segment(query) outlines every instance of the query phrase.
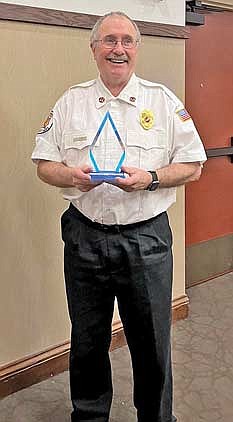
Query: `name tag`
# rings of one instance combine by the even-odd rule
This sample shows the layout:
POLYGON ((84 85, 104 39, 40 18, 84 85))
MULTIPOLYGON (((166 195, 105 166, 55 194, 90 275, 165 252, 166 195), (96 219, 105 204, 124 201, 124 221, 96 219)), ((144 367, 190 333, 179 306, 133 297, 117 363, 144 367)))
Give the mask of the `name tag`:
POLYGON ((73 142, 76 142, 74 143, 78 142, 82 142, 87 141, 87 136, 85 135, 77 135, 79 136, 74 136, 73 138, 73 142))

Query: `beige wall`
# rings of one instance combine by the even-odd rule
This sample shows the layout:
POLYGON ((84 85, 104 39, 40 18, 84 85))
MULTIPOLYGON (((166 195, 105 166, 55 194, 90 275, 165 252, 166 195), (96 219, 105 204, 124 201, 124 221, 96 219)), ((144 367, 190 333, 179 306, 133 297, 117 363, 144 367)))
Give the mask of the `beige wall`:
MULTIPOLYGON (((69 338, 69 323, 65 298, 63 277, 62 244, 60 237, 60 216, 67 203, 61 199, 58 189, 42 184, 36 177, 36 168, 30 160, 35 132, 56 100, 68 86, 94 77, 96 73, 95 65, 88 50, 88 31, 75 29, 23 23, 0 21, 0 67, 1 71, 0 86, 0 97, 1 117, 0 218, 1 248, 0 253, 0 339, 0 365, 23 358, 64 342, 69 338)), ((183 93, 184 79, 184 41, 166 38, 145 37, 137 72, 145 78, 164 82, 181 97, 183 93)), ((179 201, 170 213, 175 239, 175 277, 174 298, 184 295, 184 201, 183 190, 179 189, 179 201)))

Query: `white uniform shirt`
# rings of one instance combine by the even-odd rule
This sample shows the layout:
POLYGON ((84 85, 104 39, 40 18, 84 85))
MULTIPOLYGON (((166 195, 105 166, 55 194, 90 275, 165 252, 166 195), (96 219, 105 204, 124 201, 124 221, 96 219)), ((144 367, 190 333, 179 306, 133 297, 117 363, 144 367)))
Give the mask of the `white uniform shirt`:
MULTIPOLYGON (((70 88, 57 102, 49 118, 43 128, 36 137, 36 145, 31 158, 37 163, 39 159, 65 163, 69 166, 79 166, 84 164, 93 165, 90 159, 89 150, 95 136, 107 111, 109 111, 119 134, 125 146, 126 155, 124 165, 150 170, 155 170, 170 163, 189 162, 202 162, 206 160, 205 152, 201 141, 193 122, 180 101, 172 92, 162 85, 144 80, 132 75, 130 81, 117 97, 113 96, 104 85, 100 78, 70 88), (141 112, 147 109, 153 117, 154 122, 151 128, 145 129, 141 123, 141 112)), ((64 198, 68 200, 85 215, 92 220, 105 224, 128 224, 148 219, 166 210, 175 200, 175 188, 160 188, 153 192, 142 190, 128 193, 110 184, 104 183, 88 192, 82 192, 75 188, 62 188, 64 198)), ((114 155, 120 158, 121 150, 115 151, 119 144, 114 136, 111 124, 106 124, 97 141, 93 150, 97 162, 100 169, 109 169, 114 170, 118 160, 114 155), (112 156, 108 149, 109 145, 113 148, 112 156), (106 144, 110 138, 110 143, 106 144)))

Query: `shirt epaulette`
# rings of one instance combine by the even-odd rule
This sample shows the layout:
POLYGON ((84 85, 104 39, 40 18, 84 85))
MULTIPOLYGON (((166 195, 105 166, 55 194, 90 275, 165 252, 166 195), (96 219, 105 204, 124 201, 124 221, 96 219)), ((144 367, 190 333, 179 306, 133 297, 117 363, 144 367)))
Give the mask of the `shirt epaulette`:
POLYGON ((138 77, 139 83, 140 83, 145 86, 152 87, 163 87, 163 85, 162 84, 150 81, 139 78, 138 77))
POLYGON ((168 88, 164 85, 163 84, 150 81, 142 79, 139 79, 139 81, 142 85, 153 88, 159 88, 164 91, 164 92, 172 101, 176 107, 179 107, 181 104, 182 106, 182 101, 168 88))
POLYGON ((92 80, 81 83, 71 86, 70 89, 81 88, 79 87, 83 88, 87 88, 95 84, 96 82, 95 78, 94 80, 92 80))

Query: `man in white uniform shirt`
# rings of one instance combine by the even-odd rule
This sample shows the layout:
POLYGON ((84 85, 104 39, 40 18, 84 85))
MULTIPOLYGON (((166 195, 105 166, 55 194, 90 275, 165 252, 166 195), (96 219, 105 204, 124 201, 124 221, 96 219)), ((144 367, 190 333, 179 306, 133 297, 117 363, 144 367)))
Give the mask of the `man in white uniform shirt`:
POLYGON ((178 98, 164 86, 141 79, 134 74, 140 38, 139 30, 133 21, 122 12, 112 12, 101 18, 94 27, 91 34, 91 47, 99 72, 98 79, 71 87, 58 101, 37 137, 32 159, 38 164, 38 176, 45 182, 62 188, 64 198, 70 201, 70 205, 62 217, 62 236, 65 244, 64 261, 66 288, 69 311, 72 325, 70 363, 70 380, 73 409, 71 417, 72 422, 108 422, 112 398, 111 370, 108 351, 111 339, 111 325, 115 297, 117 297, 119 310, 132 359, 134 382, 134 399, 138 422, 171 422, 177 420, 172 414, 172 380, 170 343, 172 272, 172 238, 166 211, 175 200, 175 187, 187 182, 197 180, 201 173, 201 164, 206 158, 200 138, 189 115, 178 98), (93 158, 101 169, 115 167, 118 143, 120 154, 125 150, 125 159, 121 168, 126 176, 106 182, 91 179, 90 173, 97 168, 89 153, 93 145, 93 158), (94 138, 108 111, 113 121, 119 137, 109 122, 101 128, 101 136, 94 138))

